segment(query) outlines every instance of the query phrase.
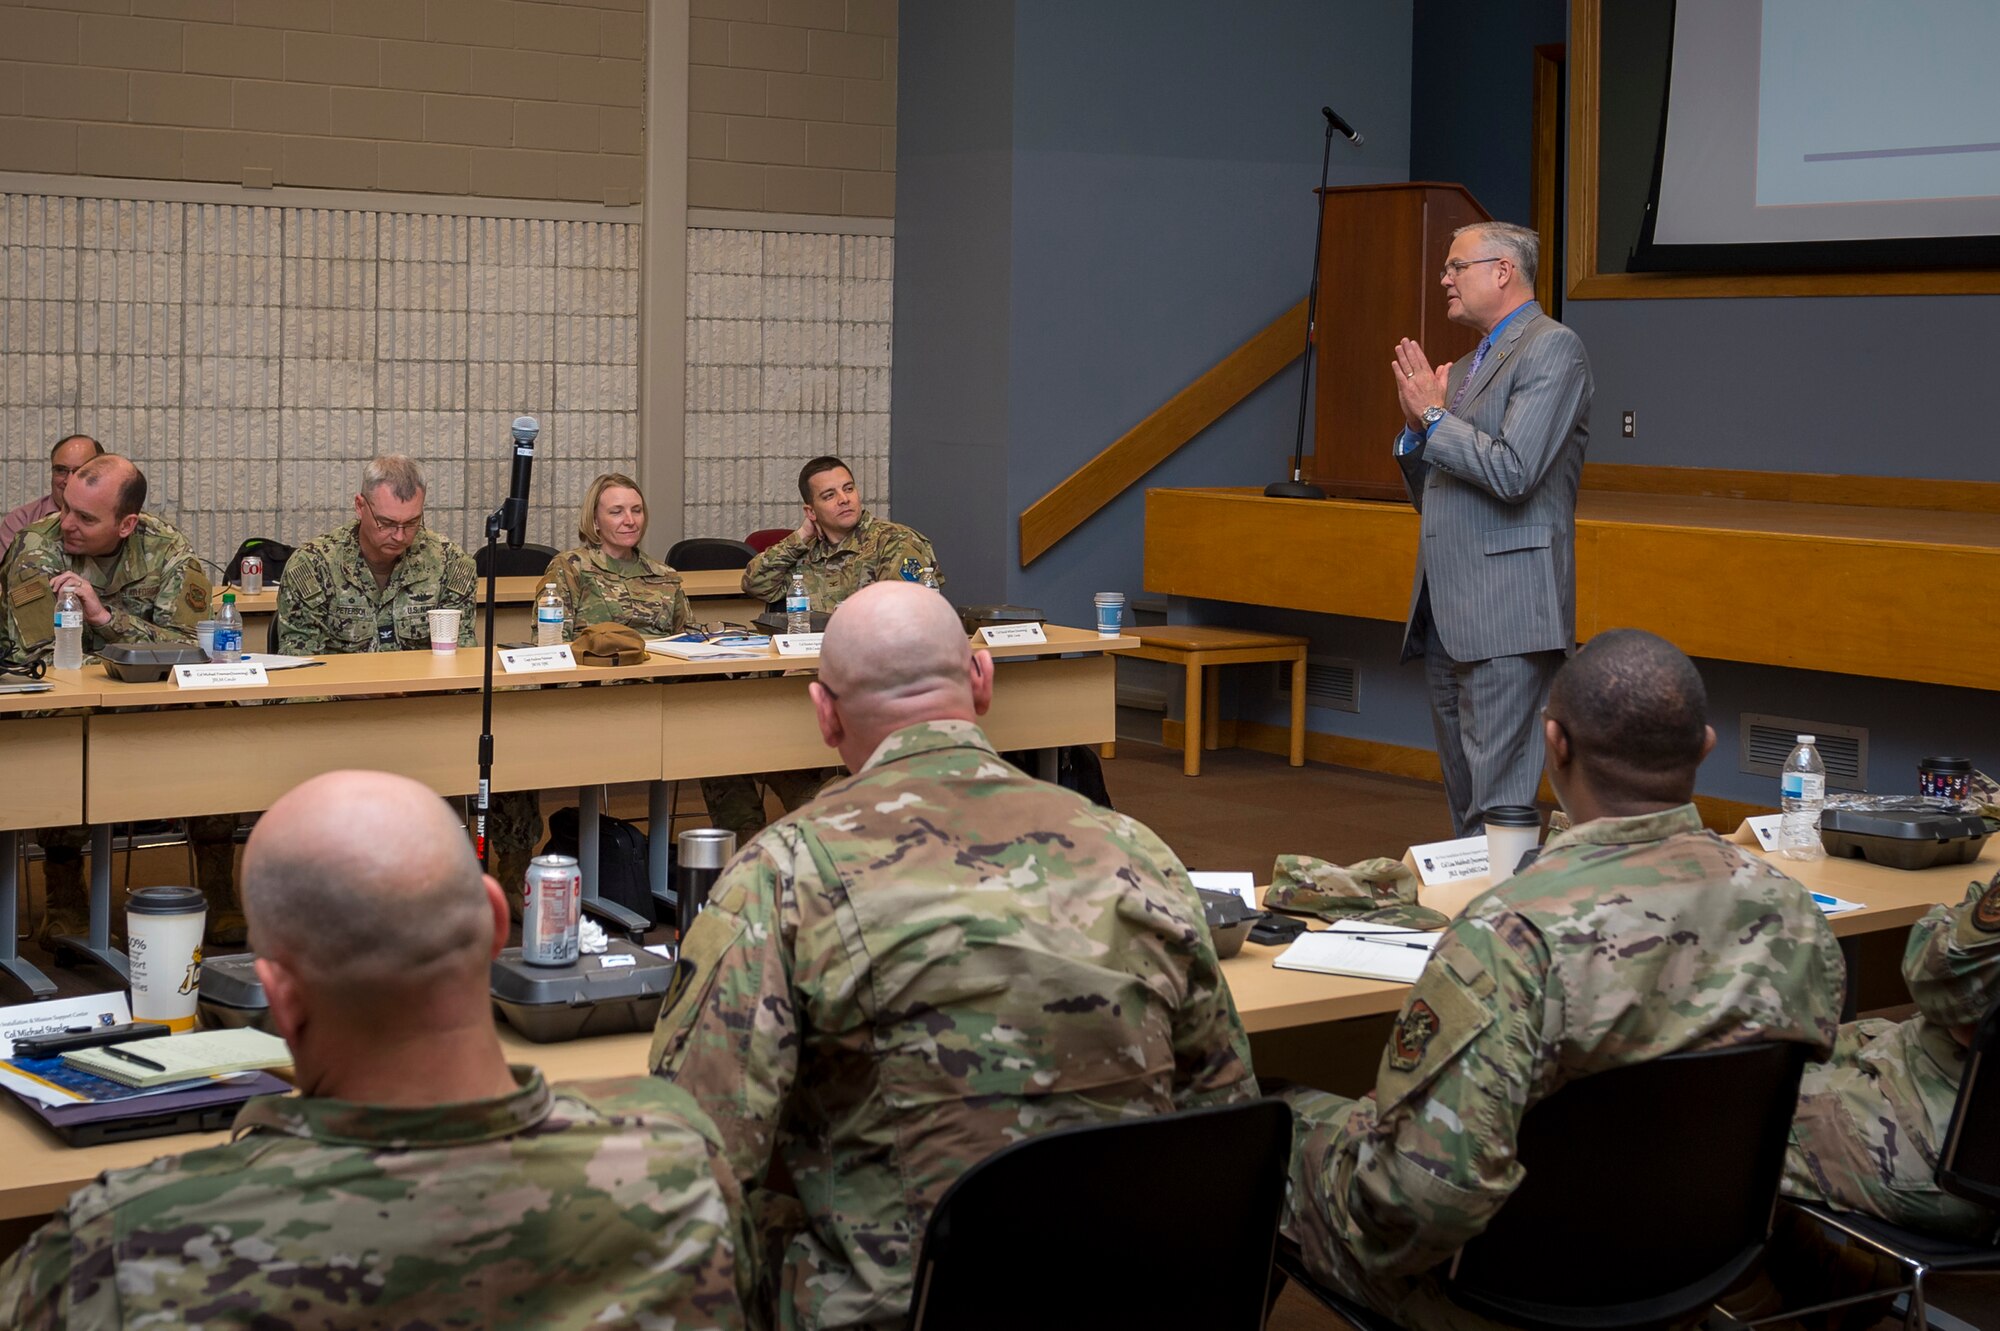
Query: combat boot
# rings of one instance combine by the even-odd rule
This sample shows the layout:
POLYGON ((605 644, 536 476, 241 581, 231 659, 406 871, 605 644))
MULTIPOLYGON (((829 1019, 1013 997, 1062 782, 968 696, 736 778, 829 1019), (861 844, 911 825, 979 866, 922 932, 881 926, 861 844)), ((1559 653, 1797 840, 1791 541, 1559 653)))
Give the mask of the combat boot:
POLYGON ((235 876, 235 844, 232 836, 222 840, 204 839, 194 841, 197 884, 206 900, 207 912, 204 940, 209 947, 243 947, 247 942, 247 923, 238 897, 235 876))
POLYGON ((83 936, 88 934, 88 889, 83 877, 81 853, 73 849, 53 848, 45 850, 44 869, 46 911, 43 924, 36 936, 37 945, 52 953, 54 938, 65 935, 83 936))

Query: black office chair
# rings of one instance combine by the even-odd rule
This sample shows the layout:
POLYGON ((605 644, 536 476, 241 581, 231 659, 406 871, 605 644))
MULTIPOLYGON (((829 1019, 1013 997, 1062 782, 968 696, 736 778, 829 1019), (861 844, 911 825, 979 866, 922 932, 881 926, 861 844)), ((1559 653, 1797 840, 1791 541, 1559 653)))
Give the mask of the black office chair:
POLYGON ((251 537, 243 541, 225 568, 223 582, 240 585, 242 561, 246 555, 257 555, 263 560, 263 581, 268 586, 278 584, 282 579, 283 570, 294 551, 293 546, 268 538, 251 537))
POLYGON ((1254 1331, 1262 1326, 1290 1147, 1291 1113, 1282 1100, 1262 1101, 1056 1131, 1008 1146, 970 1169, 945 1192, 927 1226, 916 1270, 912 1327, 972 1331, 1136 1326, 1254 1331))
POLYGON ((560 553, 547 545, 525 543, 517 548, 504 545, 478 547, 474 553, 476 574, 483 579, 487 575, 489 550, 492 554, 496 577, 539 576, 546 572, 550 563, 560 553))
MULTIPOLYGON (((1526 1177, 1484 1231, 1438 1271, 1453 1302, 1504 1325, 1555 1331, 1650 1327, 1697 1313, 1738 1282, 1759 1260, 1769 1235, 1790 1125, 1809 1046, 1791 1041, 1685 1052, 1575 1080, 1532 1108, 1523 1121, 1517 1148, 1526 1177)), ((1363 1331, 1392 1331, 1396 1324, 1315 1283, 1291 1245, 1279 1257, 1280 1270, 1363 1331)))
POLYGON ((669 550, 666 563, 678 571, 745 569, 758 552, 746 542, 724 538, 696 537, 677 541, 669 550))
POLYGON ((1909 1275, 1907 1283, 1780 1314, 1764 1321, 1781 1321, 1838 1307, 1906 1296, 1909 1301, 1904 1327, 1917 1331, 1927 1325, 1926 1276, 1943 1273, 1989 1276, 2000 1272, 2000 1078, 1987 1064, 2000 1058, 2000 1004, 1981 1021, 1968 1052, 1965 1069, 1934 1173, 1938 1186, 1947 1193, 1995 1211, 1996 1227, 1981 1243, 1937 1237, 1855 1213, 1840 1212, 1815 1203, 1789 1202, 1812 1224, 1846 1235, 1851 1241, 1901 1266, 1909 1275))

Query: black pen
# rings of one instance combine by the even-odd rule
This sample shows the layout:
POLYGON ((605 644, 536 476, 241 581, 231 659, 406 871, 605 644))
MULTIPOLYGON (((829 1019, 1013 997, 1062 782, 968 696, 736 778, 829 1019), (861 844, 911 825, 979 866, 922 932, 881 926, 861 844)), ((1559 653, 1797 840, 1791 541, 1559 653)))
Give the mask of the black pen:
POLYGON ((1374 944, 1428 952, 1432 950, 1430 945, 1399 941, 1372 936, 1368 934, 1342 931, 1328 931, 1332 932, 1343 932, 1345 936, 1374 944))
POLYGON ((165 1066, 155 1061, 124 1050, 115 1046, 105 1046, 105 1052, 114 1057, 127 1062, 156 1071, 166 1072, 165 1066))

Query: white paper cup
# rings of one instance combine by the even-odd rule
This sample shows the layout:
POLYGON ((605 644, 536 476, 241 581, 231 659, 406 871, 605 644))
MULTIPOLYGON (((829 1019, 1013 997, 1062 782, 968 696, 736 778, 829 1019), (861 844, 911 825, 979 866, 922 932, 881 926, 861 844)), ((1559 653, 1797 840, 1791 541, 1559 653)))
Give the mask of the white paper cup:
POLYGON ((1094 596, 1097 630, 1100 636, 1118 636, 1121 631, 1123 614, 1126 598, 1123 592, 1100 592, 1094 596))
POLYGON ((1486 811, 1484 827, 1488 848, 1488 876, 1491 883, 1497 884, 1514 875, 1522 857, 1539 845, 1540 837, 1539 812, 1531 806, 1500 806, 1486 811))
POLYGON ((207 902, 197 888, 182 886, 154 886, 135 889, 128 898, 128 950, 131 986, 131 1012, 135 1021, 161 1023, 178 1032, 193 1029, 198 1001, 207 902))
POLYGON ((210 661, 215 660, 214 643, 217 621, 212 619, 206 619, 197 622, 196 626, 198 645, 210 661))
POLYGON ((461 611, 457 609, 433 609, 427 612, 432 651, 438 654, 452 654, 457 652, 461 611))

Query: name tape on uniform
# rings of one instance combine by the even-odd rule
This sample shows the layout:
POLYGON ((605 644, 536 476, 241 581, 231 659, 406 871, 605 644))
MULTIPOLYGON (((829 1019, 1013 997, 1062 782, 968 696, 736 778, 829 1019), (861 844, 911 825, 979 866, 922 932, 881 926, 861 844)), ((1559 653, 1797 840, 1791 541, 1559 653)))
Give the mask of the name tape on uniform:
POLYGON ((998 646, 1043 643, 1048 642, 1042 623, 1035 623, 987 626, 980 628, 979 634, 987 646, 998 646))
POLYGON ((1487 838, 1478 836, 1412 846, 1409 853, 1424 886, 1433 886, 1486 876, 1488 872, 1488 855, 1487 838))
POLYGON ((225 688, 266 686, 269 682, 266 666, 257 662, 224 662, 207 664, 177 665, 174 668, 176 685, 182 688, 225 688))
POLYGON ((563 645, 498 650, 498 655, 504 671, 508 673, 524 673, 576 668, 577 664, 570 645, 563 645))
POLYGON ((772 641, 780 657, 805 656, 815 656, 820 654, 824 633, 809 633, 807 634, 781 634, 773 636, 772 641))

